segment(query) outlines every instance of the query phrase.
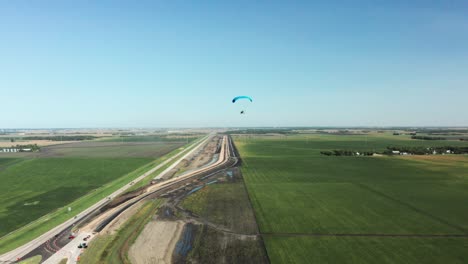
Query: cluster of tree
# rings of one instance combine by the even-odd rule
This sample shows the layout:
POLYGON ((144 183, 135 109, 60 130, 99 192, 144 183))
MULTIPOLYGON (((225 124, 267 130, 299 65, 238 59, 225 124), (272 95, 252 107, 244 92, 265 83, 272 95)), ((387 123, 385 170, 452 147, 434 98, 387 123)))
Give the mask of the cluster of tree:
POLYGON ((468 133, 468 129, 416 129, 417 132, 425 133, 430 134, 447 134, 454 133, 459 134, 464 133, 468 133))
POLYGON ((24 149, 29 149, 34 152, 40 150, 40 147, 36 144, 29 144, 21 145, 17 144, 16 146, 12 147, 13 148, 19 149, 20 151, 21 152, 26 150, 24 149))
POLYGON ((371 156, 375 153, 366 151, 362 152, 357 151, 345 150, 334 150, 332 151, 323 151, 319 152, 323 155, 330 156, 371 156))
POLYGON ((120 132, 118 133, 112 133, 113 136, 132 136, 136 135, 135 133, 131 132, 120 132))
POLYGON ((427 140, 446 140, 446 138, 442 137, 425 136, 418 136, 414 135, 410 138, 412 139, 427 140))
MULTIPOLYGON (((429 154, 429 149, 431 148, 421 147, 405 147, 397 146, 399 147, 393 146, 389 146, 382 154, 388 155, 392 155, 394 154, 393 151, 405 152, 409 154, 418 155, 420 155, 429 154)), ((430 155, 431 153, 432 155, 432 151, 430 151, 430 155)))
POLYGON ((63 136, 32 136, 24 137, 21 139, 26 140, 42 140, 61 141, 76 141, 89 140, 96 139, 97 137, 89 135, 67 135, 63 136))

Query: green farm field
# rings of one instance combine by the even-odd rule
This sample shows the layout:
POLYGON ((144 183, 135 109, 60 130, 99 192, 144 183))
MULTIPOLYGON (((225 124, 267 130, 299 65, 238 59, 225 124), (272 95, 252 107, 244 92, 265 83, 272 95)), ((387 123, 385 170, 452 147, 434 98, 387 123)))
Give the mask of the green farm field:
POLYGON ((0 237, 56 209, 69 203, 83 195, 94 190, 111 181, 151 161, 151 159, 143 158, 127 158, 115 159, 103 158, 99 159, 81 158, 40 158, 36 159, 28 159, 15 164, 0 172, 0 198, 2 202, 0 208, 0 237))
POLYGON ((430 260, 446 259, 450 264, 468 258, 466 247, 468 241, 468 211, 465 206, 468 198, 468 155, 448 155, 380 157, 342 157, 321 155, 320 151, 337 149, 363 151, 383 150, 388 146, 468 146, 468 142, 458 141, 433 141, 413 140, 406 136, 396 136, 375 133, 368 135, 340 135, 240 136, 234 138, 242 159, 242 170, 261 232, 264 237, 272 263, 374 263, 379 259, 383 263, 426 263, 430 260), (443 244, 446 249, 430 250, 443 244), (401 238, 393 235, 406 236, 401 238))
POLYGON ((39 153, 18 153, 22 154, 34 154, 9 158, 0 157, 0 198, 2 202, 0 206, 0 252, 4 252, 31 239, 58 224, 72 217, 77 213, 111 193, 161 162, 166 154, 173 155, 181 150, 187 141, 178 141, 166 142, 126 142, 122 143, 110 142, 82 142, 44 147, 39 153), (72 212, 68 213, 65 206, 72 206, 72 212))

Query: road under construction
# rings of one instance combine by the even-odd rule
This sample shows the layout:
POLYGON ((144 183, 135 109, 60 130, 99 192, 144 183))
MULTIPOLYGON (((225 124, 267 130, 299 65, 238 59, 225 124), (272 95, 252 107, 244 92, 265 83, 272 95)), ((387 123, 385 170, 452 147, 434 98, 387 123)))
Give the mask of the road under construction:
MULTIPOLYGON (((218 158, 215 162, 211 162, 201 167, 166 180, 161 180, 161 176, 166 170, 155 177, 154 184, 147 186, 134 195, 122 200, 117 204, 109 205, 112 200, 90 212, 79 220, 53 235, 45 242, 37 246, 28 252, 19 256, 10 256, 10 259, 1 258, 0 263, 13 263, 19 259, 26 259, 33 256, 42 255, 42 263, 57 263, 64 258, 68 258, 68 263, 75 263, 83 250, 78 248, 79 244, 83 243, 86 237, 86 242, 91 241, 95 235, 106 230, 107 227, 119 219, 123 213, 136 206, 141 202, 148 199, 153 199, 166 196, 181 189, 187 190, 196 188, 208 180, 219 171, 235 166, 238 161, 230 136, 223 135, 220 141, 219 147, 217 153, 218 158), (68 239, 72 233, 74 238, 68 239)), ((205 143, 212 139, 216 135, 212 134, 201 143, 205 143)), ((188 153, 183 157, 188 157, 188 153)), ((120 197, 114 197, 115 200, 120 197)))

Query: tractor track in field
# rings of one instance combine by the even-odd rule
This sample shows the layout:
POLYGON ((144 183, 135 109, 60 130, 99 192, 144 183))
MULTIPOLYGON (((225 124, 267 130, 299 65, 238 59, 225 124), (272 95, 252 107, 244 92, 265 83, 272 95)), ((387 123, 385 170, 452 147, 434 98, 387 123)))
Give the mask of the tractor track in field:
POLYGON ((262 234, 256 233, 245 233, 237 232, 231 229, 218 224, 216 224, 207 219, 206 218, 189 211, 177 205, 173 207, 179 212, 182 213, 186 222, 201 225, 205 225, 210 227, 222 233, 228 234, 240 238, 253 238, 253 239, 257 238, 262 234))

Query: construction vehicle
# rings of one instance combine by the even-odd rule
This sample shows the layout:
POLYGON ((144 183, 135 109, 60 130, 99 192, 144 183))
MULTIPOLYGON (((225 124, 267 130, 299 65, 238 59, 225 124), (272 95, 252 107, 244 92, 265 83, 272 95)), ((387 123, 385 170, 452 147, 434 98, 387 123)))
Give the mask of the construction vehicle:
POLYGON ((87 248, 88 247, 87 243, 80 243, 78 246, 78 248, 87 248))

